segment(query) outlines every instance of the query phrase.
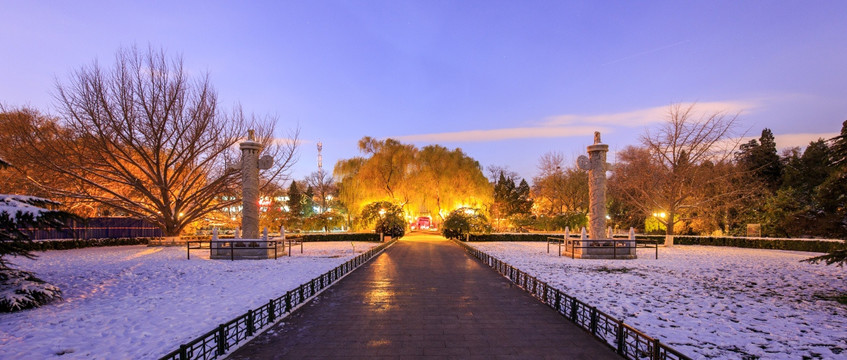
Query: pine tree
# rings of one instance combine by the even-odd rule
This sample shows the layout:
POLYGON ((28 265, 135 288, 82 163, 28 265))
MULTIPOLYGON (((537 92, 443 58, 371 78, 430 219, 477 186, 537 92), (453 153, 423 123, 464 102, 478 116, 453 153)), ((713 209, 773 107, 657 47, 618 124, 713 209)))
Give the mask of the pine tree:
POLYGON ((525 179, 522 179, 516 191, 517 195, 517 199, 515 203, 513 215, 529 215, 533 206, 533 202, 530 196, 530 187, 525 179))
POLYGON ((290 215, 294 218, 300 218, 303 213, 303 196, 299 189, 296 181, 292 181, 288 191, 288 198, 287 203, 290 215))
POLYGON ((829 227, 827 235, 835 237, 847 238, 847 120, 843 124, 840 135, 831 139, 831 144, 830 148, 831 154, 831 166, 833 169, 826 179, 816 190, 816 194, 815 199, 823 218, 820 223, 829 227))
POLYGON ((754 139, 739 147, 739 151, 736 155, 736 160, 749 171, 758 179, 762 181, 772 193, 779 189, 782 177, 783 165, 778 154, 773 133, 770 129, 764 128, 758 142, 754 139))
MULTIPOLYGON (((0 312, 10 312, 37 307, 61 297, 61 290, 57 287, 39 279, 32 273, 11 268, 4 256, 19 256, 31 259, 36 258, 30 251, 28 246, 31 241, 26 233, 19 229, 26 228, 59 228, 72 216, 66 212, 50 210, 45 207, 59 205, 50 200, 29 196, 0 194, 0 312)), ((12 165, 0 158, 0 169, 5 169, 12 165)))

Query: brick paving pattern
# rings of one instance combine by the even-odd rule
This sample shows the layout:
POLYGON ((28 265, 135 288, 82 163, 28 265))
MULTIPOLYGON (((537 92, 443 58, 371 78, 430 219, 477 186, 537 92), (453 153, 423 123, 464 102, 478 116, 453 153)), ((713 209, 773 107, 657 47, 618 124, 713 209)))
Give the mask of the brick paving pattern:
POLYGON ((470 257, 457 245, 435 235, 412 235, 404 238, 373 260, 349 275, 285 319, 234 352, 229 359, 332 359, 347 358, 516 359, 621 359, 612 350, 496 273, 470 257))

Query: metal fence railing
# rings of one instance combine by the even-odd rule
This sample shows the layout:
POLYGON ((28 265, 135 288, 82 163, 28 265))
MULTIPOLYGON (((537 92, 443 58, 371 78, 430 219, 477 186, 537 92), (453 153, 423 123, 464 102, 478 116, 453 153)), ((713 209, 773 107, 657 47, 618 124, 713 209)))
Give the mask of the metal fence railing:
POLYGON ((161 229, 157 226, 144 220, 126 217, 100 217, 81 220, 68 220, 62 227, 41 229, 33 228, 23 228, 19 229, 27 235, 31 240, 82 239, 121 238, 137 238, 160 237, 164 235, 161 229))
POLYGON ((605 343, 626 359, 674 360, 691 358, 632 327, 606 313, 575 298, 522 271, 507 263, 470 246, 460 241, 454 241, 464 248, 467 252, 507 278, 521 288, 568 319, 605 343))
POLYGON ((160 360, 189 360, 198 359, 207 360, 216 359, 263 328, 290 314, 293 309, 375 256, 397 240, 382 244, 367 251, 323 274, 295 288, 259 307, 251 310, 182 345, 177 349, 160 358, 160 360))
POLYGON ((624 255, 630 253, 626 250, 641 248, 650 248, 655 249, 655 259, 658 259, 658 240, 613 239, 589 240, 591 239, 556 237, 547 237, 547 253, 550 253, 550 244, 556 244, 558 251, 558 256, 562 256, 564 250, 569 252, 574 259, 576 255, 576 249, 589 249, 599 247, 607 247, 613 249, 613 259, 617 259, 617 250, 623 250, 620 255, 624 255))

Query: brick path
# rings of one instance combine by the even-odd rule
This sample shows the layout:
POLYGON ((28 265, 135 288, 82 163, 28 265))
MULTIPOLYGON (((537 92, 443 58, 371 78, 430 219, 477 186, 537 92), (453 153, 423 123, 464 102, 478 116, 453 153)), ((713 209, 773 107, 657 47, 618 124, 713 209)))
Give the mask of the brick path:
POLYGON ((620 359, 612 350, 523 291, 510 285, 509 281, 470 257, 457 245, 435 235, 413 235, 404 238, 385 252, 346 277, 290 316, 233 353, 229 359, 372 358, 442 358, 620 359))

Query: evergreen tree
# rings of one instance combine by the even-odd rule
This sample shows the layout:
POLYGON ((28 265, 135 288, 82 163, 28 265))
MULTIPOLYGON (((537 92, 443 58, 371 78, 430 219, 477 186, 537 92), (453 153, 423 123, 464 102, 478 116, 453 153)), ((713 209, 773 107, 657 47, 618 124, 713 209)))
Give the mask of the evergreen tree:
POLYGON ((771 129, 765 128, 762 132, 761 136, 758 141, 754 139, 739 147, 739 151, 736 155, 736 161, 753 174, 758 179, 762 181, 771 192, 775 192, 780 186, 782 177, 783 165, 778 154, 774 137, 771 129))
POLYGON ((497 181, 494 185, 494 193, 493 214, 497 220, 498 219, 506 218, 511 215, 511 206, 513 194, 516 190, 514 182, 511 178, 506 177, 503 172, 501 172, 497 181))
POLYGON ((287 203, 290 215, 295 218, 300 218, 303 213, 303 196, 299 189, 296 181, 292 181, 288 191, 288 199, 287 203))
POLYGON ((847 238, 847 121, 844 121, 840 135, 831 139, 831 165, 833 169, 823 183, 816 189, 815 200, 818 206, 818 213, 821 218, 820 224, 827 232, 827 236, 847 238))
POLYGON ((797 190, 798 199, 805 204, 810 204, 816 188, 827 179, 833 170, 831 150, 823 139, 811 142, 801 154, 796 149, 783 160, 785 164, 784 169, 782 183, 782 188, 791 188, 797 190))
POLYGON ((530 198, 531 194, 531 190, 529 185, 525 179, 522 179, 517 189, 516 190, 517 198, 515 203, 513 215, 530 215, 533 205, 533 200, 530 198))
POLYGON ((494 201, 492 209, 492 213, 499 225, 500 219, 512 219, 516 216, 527 215, 530 213, 533 204, 530 198, 530 187, 524 178, 522 179, 519 186, 515 186, 515 182, 511 177, 507 177, 501 172, 498 180, 494 185, 494 201))
POLYGON ((302 209, 303 217, 306 218, 313 216, 315 212, 314 190, 311 185, 308 185, 305 192, 303 194, 301 202, 302 204, 302 209))
MULTIPOLYGON (((27 228, 58 228, 64 226, 65 222, 73 216, 65 212, 47 209, 47 207, 59 205, 57 203, 46 199, 21 195, 8 195, 0 194, 0 312, 12 312, 37 307, 57 299, 61 299, 61 289, 38 278, 32 273, 11 268, 6 256, 20 256, 25 258, 34 259, 35 255, 30 252, 30 240, 26 232, 20 230, 27 228)), ((12 165, 0 158, 0 169, 4 169, 12 165)))

